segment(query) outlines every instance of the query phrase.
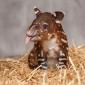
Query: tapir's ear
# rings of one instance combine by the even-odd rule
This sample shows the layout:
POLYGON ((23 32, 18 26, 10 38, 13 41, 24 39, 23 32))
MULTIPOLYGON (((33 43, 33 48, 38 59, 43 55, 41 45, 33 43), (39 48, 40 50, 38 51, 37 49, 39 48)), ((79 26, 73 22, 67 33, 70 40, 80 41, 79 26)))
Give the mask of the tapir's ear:
POLYGON ((34 7, 34 11, 37 17, 41 12, 37 7, 34 7))
POLYGON ((60 11, 56 11, 54 17, 55 15, 55 19, 61 21, 64 17, 64 13, 60 11))

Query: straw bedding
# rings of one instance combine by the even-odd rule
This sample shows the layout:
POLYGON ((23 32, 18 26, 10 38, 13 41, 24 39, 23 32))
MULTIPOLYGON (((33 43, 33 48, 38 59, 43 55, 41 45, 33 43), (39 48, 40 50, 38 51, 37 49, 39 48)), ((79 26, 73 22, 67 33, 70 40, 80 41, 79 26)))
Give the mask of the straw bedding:
POLYGON ((57 68, 53 69, 48 69, 47 71, 43 70, 40 70, 39 68, 40 66, 37 68, 33 70, 31 69, 29 69, 28 64, 27 58, 28 56, 28 52, 22 56, 18 59, 14 59, 10 58, 0 59, 0 85, 85 85, 85 45, 81 46, 72 45, 74 46, 70 48, 69 49, 69 68, 65 69, 62 69, 58 70, 57 68))

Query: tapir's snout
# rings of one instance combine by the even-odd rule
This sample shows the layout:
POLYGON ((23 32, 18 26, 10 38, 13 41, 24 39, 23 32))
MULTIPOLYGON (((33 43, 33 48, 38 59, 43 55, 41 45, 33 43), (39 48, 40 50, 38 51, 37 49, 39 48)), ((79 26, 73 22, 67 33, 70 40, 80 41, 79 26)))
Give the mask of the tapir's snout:
POLYGON ((33 26, 29 29, 27 30, 26 34, 26 38, 25 42, 26 44, 30 42, 31 41, 37 40, 39 36, 39 31, 36 27, 35 25, 33 26))

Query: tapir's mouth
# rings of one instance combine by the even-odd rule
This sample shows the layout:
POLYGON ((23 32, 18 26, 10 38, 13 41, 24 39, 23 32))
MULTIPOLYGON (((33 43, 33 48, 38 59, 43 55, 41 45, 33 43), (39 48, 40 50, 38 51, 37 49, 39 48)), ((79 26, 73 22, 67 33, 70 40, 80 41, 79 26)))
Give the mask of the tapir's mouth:
POLYGON ((26 36, 25 44, 26 42, 26 44, 30 42, 32 38, 33 37, 30 37, 26 36))
POLYGON ((27 37, 32 37, 30 38, 37 36, 37 34, 33 35, 30 35, 26 34, 27 37))
POLYGON ((40 34, 36 32, 38 31, 28 31, 26 34, 26 38, 25 42, 26 44, 30 42, 30 41, 34 41, 38 39, 39 35, 40 34))
POLYGON ((30 42, 31 40, 32 42, 34 37, 35 39, 36 35, 27 35, 26 33, 26 38, 25 42, 26 44, 30 42))

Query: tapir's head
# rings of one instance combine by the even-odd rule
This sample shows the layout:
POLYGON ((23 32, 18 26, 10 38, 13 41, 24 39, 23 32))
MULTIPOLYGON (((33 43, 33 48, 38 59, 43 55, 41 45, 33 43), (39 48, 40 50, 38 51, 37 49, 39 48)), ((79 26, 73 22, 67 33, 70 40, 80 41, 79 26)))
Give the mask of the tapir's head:
POLYGON ((64 16, 64 14, 60 11, 56 11, 55 14, 52 14, 48 12, 42 12, 37 8, 35 6, 34 11, 36 15, 36 17, 29 28, 27 29, 26 36, 26 43, 28 43, 30 41, 37 41, 42 39, 44 37, 45 39, 48 34, 49 33, 53 33, 55 28, 55 24, 58 23, 60 23, 64 16))

